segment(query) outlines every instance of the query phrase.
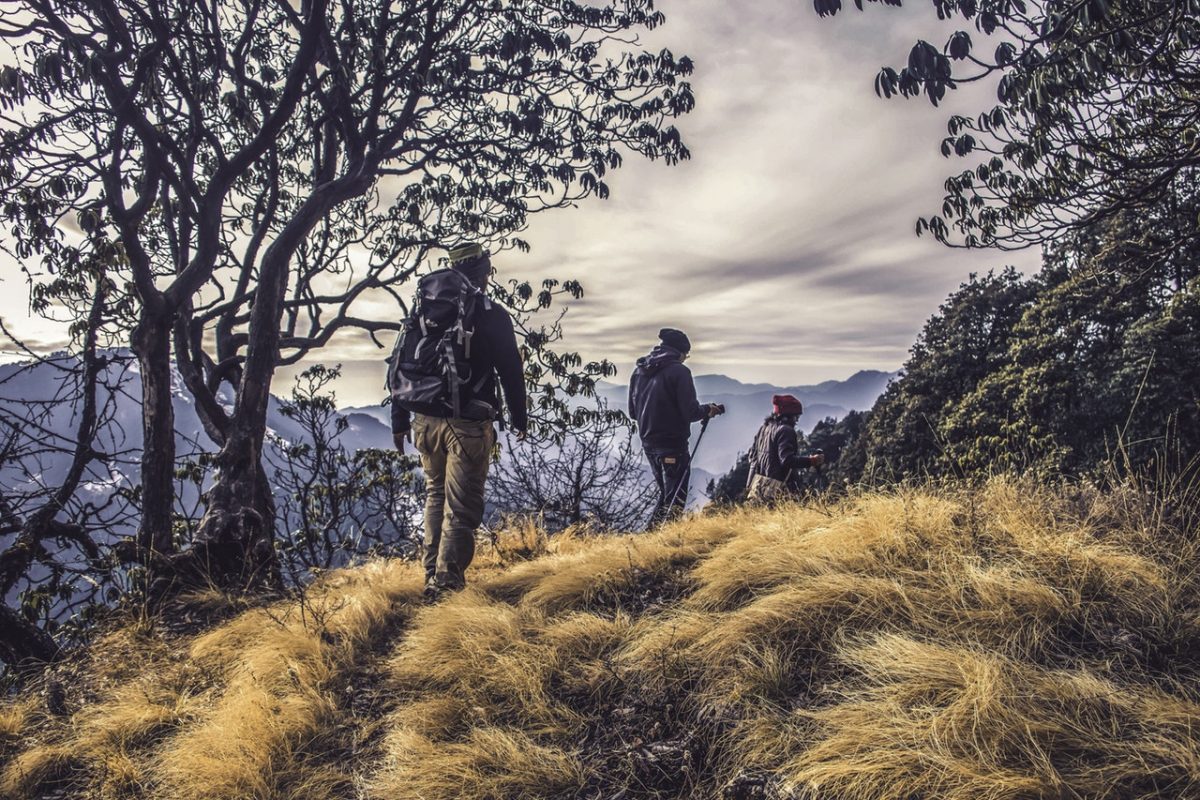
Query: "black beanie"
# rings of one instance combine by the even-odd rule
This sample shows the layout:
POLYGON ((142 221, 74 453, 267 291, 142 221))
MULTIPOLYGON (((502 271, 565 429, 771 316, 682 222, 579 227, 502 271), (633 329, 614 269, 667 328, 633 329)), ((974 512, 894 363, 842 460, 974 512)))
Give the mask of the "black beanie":
POLYGON ((492 267, 489 256, 486 254, 452 263, 451 267, 465 276, 474 284, 478 286, 485 285, 487 280, 491 273, 492 267))
POLYGON ((676 350, 683 354, 687 354, 691 348, 690 339, 681 331, 670 328, 664 328, 659 331, 659 337, 663 344, 676 350))
POLYGON ((447 249, 451 267, 465 276, 474 284, 478 286, 484 286, 491 272, 491 264, 488 252, 479 243, 468 243, 447 249))

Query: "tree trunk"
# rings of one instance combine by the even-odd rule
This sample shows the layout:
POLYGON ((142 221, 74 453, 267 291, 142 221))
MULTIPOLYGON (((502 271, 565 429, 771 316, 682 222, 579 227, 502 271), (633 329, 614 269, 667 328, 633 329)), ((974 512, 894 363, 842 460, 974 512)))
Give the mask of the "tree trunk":
POLYGON ((142 514, 137 539, 142 561, 153 569, 153 564, 163 557, 169 556, 174 550, 172 523, 174 501, 175 435, 172 397, 170 335, 172 326, 170 314, 146 310, 132 334, 132 347, 138 358, 142 382, 143 407, 142 411, 143 443, 141 460, 142 514))
POLYGON ((197 535, 192 567, 203 567, 211 580, 231 588, 248 588, 261 584, 280 585, 280 573, 274 547, 274 503, 262 461, 270 387, 278 357, 279 331, 292 251, 277 240, 264 257, 249 326, 249 345, 231 423, 217 460, 217 473, 197 535))
POLYGON ((197 536, 190 568, 204 567, 210 577, 229 587, 247 587, 257 584, 280 585, 280 572, 274 546, 274 505, 271 489, 261 462, 271 382, 279 357, 280 327, 292 259, 301 242, 336 204, 366 192, 372 182, 361 167, 348 170, 349 176, 322 183, 264 252, 250 318, 247 353, 227 438, 217 458, 218 471, 197 536))
POLYGON ((262 446, 265 423, 244 417, 235 422, 217 459, 217 477, 208 494, 206 511, 200 525, 196 542, 189 556, 187 569, 225 587, 237 589, 280 585, 280 575, 274 547, 275 508, 270 485, 262 463, 262 446))
POLYGON ((177 316, 174 326, 174 342, 175 364, 186 387, 192 395, 198 417, 208 437, 219 448, 225 443, 225 433, 229 423, 228 417, 217 398, 220 382, 214 388, 210 388, 203 373, 204 354, 199 340, 202 334, 202 328, 191 326, 190 307, 189 303, 177 316))
POLYGON ((0 603, 0 661, 18 670, 37 664, 55 661, 60 655, 59 647, 50 636, 8 606, 0 603))

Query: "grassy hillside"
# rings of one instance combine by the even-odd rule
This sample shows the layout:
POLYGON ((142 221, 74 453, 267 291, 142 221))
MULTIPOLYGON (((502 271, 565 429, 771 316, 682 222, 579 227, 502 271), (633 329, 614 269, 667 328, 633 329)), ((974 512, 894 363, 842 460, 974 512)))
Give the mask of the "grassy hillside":
MULTIPOLYGON (((381 562, 326 575, 303 600, 244 610, 216 626, 136 623, 108 633, 87 653, 0 708, 0 797, 393 799, 510 798, 947 798, 1200 797, 1200 604, 1194 544, 1130 495, 1043 495, 1008 483, 976 493, 918 492, 856 497, 838 506, 749 510, 692 519, 651 535, 596 539, 562 536, 547 547, 534 531, 506 531, 498 548, 482 552, 471 590, 430 608, 420 605, 420 575, 411 563, 381 562)), ((221 610, 217 595, 190 598, 194 616, 221 610)))

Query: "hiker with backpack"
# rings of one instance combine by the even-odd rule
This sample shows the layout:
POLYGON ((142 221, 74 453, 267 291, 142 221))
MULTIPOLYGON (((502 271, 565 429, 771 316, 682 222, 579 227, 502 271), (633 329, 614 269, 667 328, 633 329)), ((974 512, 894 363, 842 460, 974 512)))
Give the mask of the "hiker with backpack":
POLYGON ((683 331, 664 327, 659 333, 660 343, 638 361, 630 381, 628 397, 629 415, 636 423, 641 442, 656 482, 659 496, 650 519, 650 528, 682 514, 686 506, 690 481, 691 455, 689 449, 690 427, 693 422, 710 419, 725 412, 720 404, 699 404, 691 371, 683 363, 690 353, 691 343, 683 331))
POLYGON ((475 533, 484 515, 484 489, 496 436, 493 422, 501 417, 497 383, 498 376, 513 428, 523 437, 528 425, 524 371, 510 314, 487 298, 486 287, 492 269, 489 255, 479 244, 468 244, 449 250, 450 267, 421 277, 412 308, 389 361, 388 386, 391 399, 393 440, 400 453, 409 434, 420 457, 426 483, 424 558, 426 599, 433 600, 444 592, 461 590, 465 585, 465 571, 474 557, 475 533))
POLYGON ((825 462, 824 454, 819 451, 811 455, 800 455, 796 425, 803 412, 802 404, 795 396, 786 394, 772 396, 773 413, 767 417, 757 433, 749 457, 750 469, 747 490, 747 499, 754 502, 774 502, 798 491, 799 470, 808 467, 820 468, 825 462))

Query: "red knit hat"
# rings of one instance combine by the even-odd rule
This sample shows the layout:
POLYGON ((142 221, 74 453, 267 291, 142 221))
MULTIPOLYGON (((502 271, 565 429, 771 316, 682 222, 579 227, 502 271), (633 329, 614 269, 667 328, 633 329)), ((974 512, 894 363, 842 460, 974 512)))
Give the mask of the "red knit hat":
POLYGON ((801 401, 794 396, 789 394, 783 395, 774 395, 772 399, 774 413, 780 415, 791 415, 800 416, 803 412, 801 401))

